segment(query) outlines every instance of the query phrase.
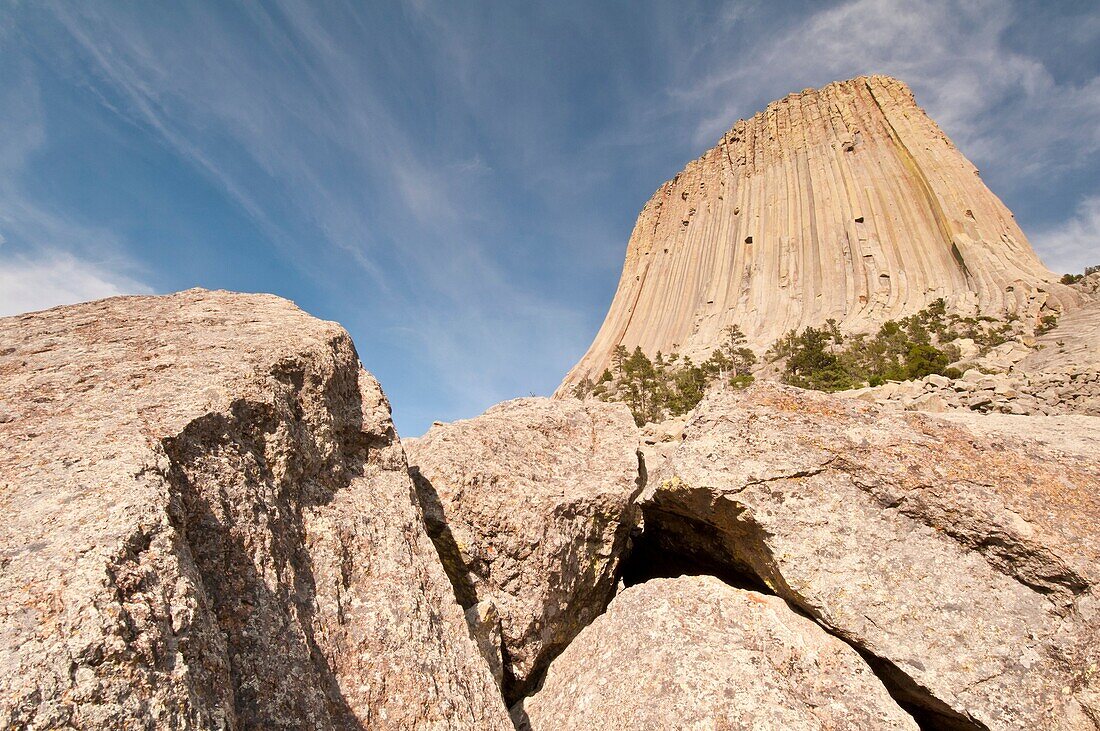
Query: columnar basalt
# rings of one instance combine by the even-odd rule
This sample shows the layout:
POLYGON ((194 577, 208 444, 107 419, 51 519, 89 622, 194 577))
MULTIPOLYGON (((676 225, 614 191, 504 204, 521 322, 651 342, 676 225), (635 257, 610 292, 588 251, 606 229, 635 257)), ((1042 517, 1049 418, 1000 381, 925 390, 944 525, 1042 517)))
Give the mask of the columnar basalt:
POLYGON ((1038 259, 1011 213, 982 182, 977 170, 918 105, 906 84, 888 77, 870 75, 787 96, 747 120, 741 120, 714 146, 656 192, 641 212, 628 245, 622 276, 610 310, 592 345, 558 390, 562 395, 584 378, 596 378, 608 366, 616 346, 700 356, 719 345, 728 326, 739 325, 755 350, 763 350, 788 331, 835 319, 846 332, 868 332, 884 320, 912 314, 941 296, 954 311, 1000 317, 1009 314, 1034 319, 1043 308, 1060 309, 1077 302, 1078 293, 1058 283, 1038 259))

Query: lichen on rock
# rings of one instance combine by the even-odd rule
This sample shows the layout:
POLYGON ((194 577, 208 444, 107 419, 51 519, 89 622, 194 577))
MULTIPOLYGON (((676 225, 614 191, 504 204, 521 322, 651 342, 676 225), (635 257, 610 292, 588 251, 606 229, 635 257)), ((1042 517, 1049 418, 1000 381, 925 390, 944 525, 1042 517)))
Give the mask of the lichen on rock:
POLYGON ((278 297, 194 290, 164 297, 116 298, 0 320, 0 380, 6 418, 0 426, 0 497, 6 518, 0 532, 0 593, 0 719, 7 728, 431 728, 506 729, 512 727, 488 668, 479 654, 426 533, 382 389, 361 367, 350 339, 340 326, 314 319, 278 297))
POLYGON ((532 688, 553 657, 602 611, 614 592, 618 565, 627 548, 637 513, 632 501, 641 489, 639 453, 640 434, 627 408, 620 404, 527 398, 501 403, 476 418, 433 426, 424 437, 406 441, 411 467, 430 530, 464 607, 489 599, 500 614, 504 657, 504 693, 509 703, 519 699, 532 688))

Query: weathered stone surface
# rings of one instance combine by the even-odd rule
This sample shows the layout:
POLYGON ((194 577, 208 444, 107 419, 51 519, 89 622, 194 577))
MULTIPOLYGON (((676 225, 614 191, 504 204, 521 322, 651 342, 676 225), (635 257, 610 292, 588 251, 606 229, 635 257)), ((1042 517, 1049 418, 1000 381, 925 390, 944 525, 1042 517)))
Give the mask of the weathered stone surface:
POLYGON ((465 615, 472 636, 475 640, 480 651, 488 664, 493 677, 498 687, 503 686, 503 639, 501 631, 501 620, 495 605, 490 600, 482 600, 466 609, 465 615))
POLYGON ((1041 415, 1081 414, 1100 417, 1100 369, 1081 371, 1070 365, 1067 370, 1025 373, 1020 372, 985 374, 975 370, 967 371, 961 379, 952 380, 937 376, 928 376, 923 379, 839 392, 841 397, 858 399, 893 409, 938 412, 954 410, 968 410, 986 413, 1041 415))
POLYGON ((627 589, 613 600, 606 612, 580 634, 550 668, 542 688, 513 713, 520 718, 526 713, 532 731, 618 731, 622 729, 852 729, 917 729, 913 719, 896 705, 881 682, 854 650, 787 606, 780 598, 730 587, 712 576, 695 576, 672 579, 656 579, 627 589))
POLYGON ((974 426, 920 414, 882 411, 861 402, 762 383, 743 392, 715 392, 702 402, 685 429, 685 441, 652 471, 644 502, 646 532, 671 553, 721 566, 761 581, 865 653, 899 698, 921 709, 933 727, 1008 729, 1092 729, 1100 727, 1100 614, 1096 593, 1100 570, 1100 455, 1081 444, 1100 439, 1100 427, 1081 417, 1086 436, 1053 431, 1040 440, 1029 435, 1043 426, 1026 419, 1014 435, 1000 428, 974 426))
MULTIPOLYGON (((1058 317, 1057 326, 1037 339, 1035 348, 1023 359, 1015 365, 1015 370, 1026 373, 1059 371, 1064 372, 1100 371, 1100 297, 1083 307, 1058 317)), ((1089 280, 1100 282, 1100 276, 1094 275, 1089 280)))
POLYGON ((506 402, 473 419, 432 427, 424 437, 406 442, 411 467, 431 532, 464 607, 488 598, 501 616, 505 655, 505 696, 512 701, 524 695, 556 654, 605 607, 615 588, 615 572, 635 521, 632 501, 640 489, 638 446, 641 436, 627 408, 621 404, 528 398, 506 402))
POLYGON ((338 325, 315 320, 280 298, 194 290, 164 297, 117 298, 0 320, 0 512, 0 726, 19 729, 356 728, 508 729, 511 722, 425 532, 385 397, 373 377, 361 370, 351 340, 338 325))
POLYGON ((974 167, 917 104, 906 84, 888 77, 870 75, 788 95, 748 120, 739 121, 719 142, 657 191, 641 212, 629 242, 620 283, 604 323, 585 356, 569 373, 557 393, 566 394, 584 378, 595 380, 609 364, 616 346, 639 347, 647 354, 678 352, 699 360, 724 341, 724 328, 737 324, 747 336, 749 345, 760 353, 788 331, 836 319, 844 332, 873 332, 881 322, 915 313, 942 296, 952 311, 990 316, 1016 315, 1034 323, 1041 312, 1073 307, 1085 295, 1062 284, 1042 265, 1006 207, 984 184, 974 167))

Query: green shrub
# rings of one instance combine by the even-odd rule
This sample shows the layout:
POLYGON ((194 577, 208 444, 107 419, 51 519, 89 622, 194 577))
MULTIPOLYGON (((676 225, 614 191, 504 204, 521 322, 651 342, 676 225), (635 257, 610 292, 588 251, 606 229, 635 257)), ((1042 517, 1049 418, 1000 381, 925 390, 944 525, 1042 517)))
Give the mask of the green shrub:
POLYGON ((905 371, 908 379, 917 379, 933 374, 942 374, 950 361, 944 352, 929 344, 919 343, 911 345, 905 359, 905 371))
POLYGON ((1052 330, 1057 326, 1058 318, 1057 314, 1048 314, 1040 318, 1040 324, 1035 328, 1035 332, 1038 336, 1044 334, 1052 330))
POLYGON ((745 388, 752 384, 756 378, 751 374, 742 374, 740 375, 731 376, 728 382, 730 386, 740 389, 745 388))
POLYGON ((665 355, 658 351, 651 361, 638 347, 629 353, 622 345, 615 349, 612 360, 613 368, 604 371, 594 388, 589 389, 583 381, 574 391, 580 397, 587 393, 608 401, 620 401, 628 404, 638 425, 662 419, 667 415, 681 415, 693 409, 702 398, 708 385, 720 380, 742 389, 754 380, 749 370, 756 361, 756 354, 744 345, 746 339, 740 328, 733 326, 726 329, 724 341, 703 363, 696 365, 691 358, 674 353, 665 355))
POLYGON ((913 316, 883 323, 876 334, 843 337, 835 321, 828 321, 822 329, 809 327, 801 332, 791 331, 779 339, 767 353, 772 359, 787 358, 783 378, 787 384, 823 391, 835 391, 856 387, 864 383, 877 387, 890 380, 904 380, 944 373, 949 363, 959 358, 959 349, 952 345, 938 345, 961 337, 957 327, 961 324, 968 329, 968 336, 994 343, 1002 342, 1012 333, 1012 326, 986 317, 960 319, 947 314, 945 302, 941 297, 913 316), (986 321, 992 321, 996 327, 989 327, 986 321))

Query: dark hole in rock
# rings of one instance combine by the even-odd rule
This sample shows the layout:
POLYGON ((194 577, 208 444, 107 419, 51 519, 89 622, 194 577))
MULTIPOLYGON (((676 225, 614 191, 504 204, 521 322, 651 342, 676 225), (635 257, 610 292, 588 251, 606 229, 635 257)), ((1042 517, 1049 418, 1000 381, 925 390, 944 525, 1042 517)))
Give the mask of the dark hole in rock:
POLYGON ((674 578, 682 576, 712 575, 726 583, 739 588, 771 594, 770 589, 747 567, 732 566, 707 554, 702 550, 692 550, 681 544, 674 532, 663 526, 670 521, 675 521, 680 529, 692 530, 701 540, 716 530, 702 522, 676 516, 669 516, 649 525, 648 516, 646 529, 634 539, 630 553, 620 565, 621 579, 625 587, 630 587, 656 578, 674 578))
MULTIPOLYGON (((624 586, 629 587, 657 578, 673 578, 681 576, 711 575, 736 588, 777 596, 784 599, 793 611, 814 621, 826 632, 842 640, 860 654, 899 706, 912 716, 919 727, 928 731, 989 731, 985 725, 961 716, 919 686, 890 660, 875 655, 819 621, 808 611, 773 589, 753 566, 767 551, 752 525, 737 520, 741 532, 733 536, 704 521, 649 507, 644 510, 644 529, 634 538, 631 550, 620 565, 620 577, 624 586)), ((775 577, 771 583, 783 582, 782 577, 775 577)))
POLYGON ((864 216, 859 216, 854 219, 856 223, 861 223, 861 224, 865 222, 864 216))
POLYGON ((752 244, 753 242, 753 236, 749 236, 745 238, 745 244, 752 244))

